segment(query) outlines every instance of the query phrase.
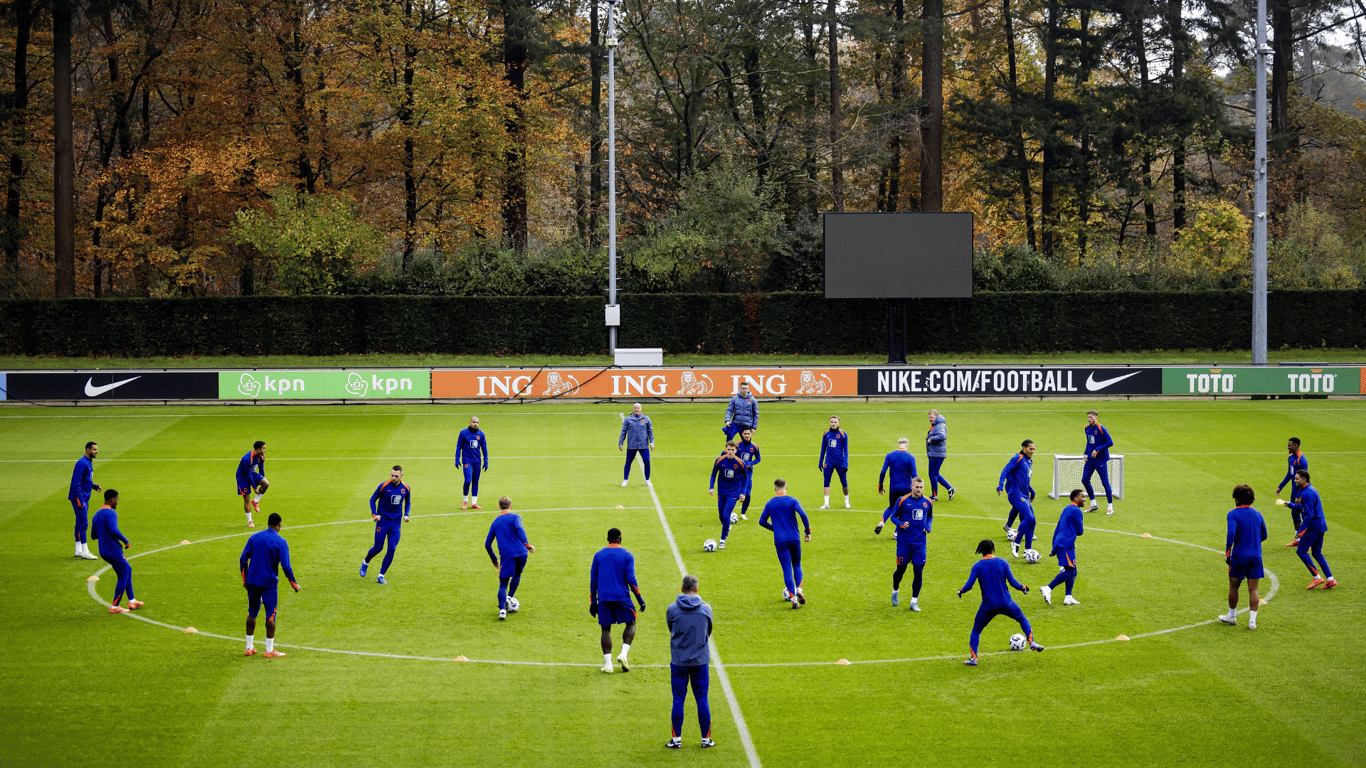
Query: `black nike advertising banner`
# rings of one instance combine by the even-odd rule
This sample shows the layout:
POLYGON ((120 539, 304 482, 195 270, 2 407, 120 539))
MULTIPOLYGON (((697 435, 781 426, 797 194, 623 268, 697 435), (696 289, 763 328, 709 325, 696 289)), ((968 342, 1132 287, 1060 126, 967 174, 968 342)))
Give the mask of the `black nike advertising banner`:
POLYGON ((934 368, 893 368, 862 368, 858 370, 858 394, 870 396, 1029 396, 1156 395, 1162 393, 1162 368, 1046 368, 1030 367, 934 368))
POLYGON ((4 377, 4 394, 6 400, 58 400, 71 401, 94 400, 210 400, 219 398, 218 372, 145 372, 130 370, 113 372, 8 372, 4 377))

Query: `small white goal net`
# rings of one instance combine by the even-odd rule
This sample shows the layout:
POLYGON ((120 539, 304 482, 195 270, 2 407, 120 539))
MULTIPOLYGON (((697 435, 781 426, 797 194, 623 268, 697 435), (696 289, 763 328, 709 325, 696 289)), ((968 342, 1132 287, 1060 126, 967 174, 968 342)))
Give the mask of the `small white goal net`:
MULTIPOLYGON (((1083 488, 1082 477, 1086 457, 1082 455, 1054 455, 1052 491, 1048 494, 1051 499, 1057 499, 1070 494, 1072 490, 1083 488)), ((1111 453, 1107 465, 1108 474, 1114 498, 1124 499, 1124 455, 1111 453)), ((1103 497, 1104 493, 1098 471, 1091 476, 1092 486, 1098 497, 1103 497)))

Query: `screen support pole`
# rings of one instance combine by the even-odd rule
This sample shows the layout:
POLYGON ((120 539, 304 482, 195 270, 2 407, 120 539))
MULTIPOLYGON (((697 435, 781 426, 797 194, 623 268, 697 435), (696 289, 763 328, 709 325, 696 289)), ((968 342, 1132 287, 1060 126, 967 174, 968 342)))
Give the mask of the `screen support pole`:
POLYGON ((906 300, 902 299, 893 299, 888 301, 888 365, 906 365, 907 345, 906 341, 907 337, 906 300), (898 314, 900 321, 900 338, 898 339, 896 328, 898 314))

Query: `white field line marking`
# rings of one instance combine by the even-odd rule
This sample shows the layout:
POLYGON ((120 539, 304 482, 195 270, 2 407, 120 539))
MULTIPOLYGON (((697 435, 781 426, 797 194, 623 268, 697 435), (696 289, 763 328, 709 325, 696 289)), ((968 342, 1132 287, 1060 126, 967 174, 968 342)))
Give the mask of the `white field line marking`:
MULTIPOLYGON (((308 461, 399 461, 435 460, 452 461, 453 456, 343 456, 339 457, 272 457, 271 462, 308 461)), ((1130 451, 1123 455, 1140 456, 1284 456, 1284 451, 1161 452, 1130 451)), ((222 457, 166 458, 109 458, 100 461, 103 463, 128 462, 223 462, 238 461, 240 457, 222 457)), ((620 455, 603 454, 599 455, 578 454, 574 455, 525 456, 498 456, 499 460, 550 460, 609 459, 620 460, 620 455)), ((0 459, 0 463, 71 463, 70 458, 56 459, 0 459)), ((659 455, 652 451, 652 458, 675 459, 713 459, 721 454, 679 455, 659 455)), ((765 454, 766 458, 802 459, 810 458, 810 454, 765 454)), ((1363 455, 1366 451, 1315 451, 1315 455, 1363 455)), ((1000 452, 984 453, 954 453, 955 457, 1003 456, 1000 452)), ((884 457, 883 453, 853 453, 851 457, 884 457)), ((1043 458, 1052 454, 1035 454, 1043 458)))
MULTIPOLYGON (((711 661, 716 668, 718 678, 734 720, 743 746, 752 768, 761 768, 761 763, 754 746, 747 725, 732 687, 714 638, 709 637, 708 642, 711 661)), ((689 574, 687 570, 657 494, 653 485, 647 485, 660 521, 681 576, 689 574)), ((625 417, 624 412, 619 415, 624 423, 625 417)))
MULTIPOLYGON (((297 645, 279 644, 283 648, 365 657, 423 661, 450 661, 450 658, 346 650, 297 645)), ((469 659, 468 663, 546 667, 597 667, 597 663, 545 662, 509 660, 469 659)), ((852 664, 882 664, 948 660, 960 658, 961 654, 911 658, 852 660, 852 664)), ((729 665, 737 668, 828 666, 830 661, 809 661, 805 662, 741 663, 729 665)), ((1167 634, 1216 623, 1217 619, 1133 635, 1131 640, 1167 634)), ((136 612, 123 615, 149 624, 183 632, 183 627, 154 620, 136 612)), ((1055 650, 1105 644, 1117 642, 1114 638, 1048 647, 1055 650)), ((294 526, 292 530, 361 522, 369 523, 369 518, 294 526)), ((253 535, 254 530, 197 540, 191 545, 253 535)), ((1163 537, 1149 537, 1155 540, 1187 546, 1219 554, 1219 550, 1163 537)), ((176 544, 138 553, 127 558, 131 560, 177 548, 182 545, 176 544)), ((107 608, 110 604, 98 596, 94 582, 87 582, 87 590, 93 600, 107 608)), ((1270 601, 1279 590, 1279 581, 1274 572, 1267 570, 1273 586, 1265 599, 1270 601)), ((200 631, 195 634, 222 640, 242 642, 242 638, 200 631)), ((486 514, 481 511, 433 514, 421 517, 447 517, 486 514)), ((999 518, 948 514, 944 513, 940 517, 995 521, 999 518)), ((572 511, 608 509, 601 507, 546 509, 522 511, 572 511)), ((665 530, 682 571, 682 562, 670 529, 665 530)), ((1136 537, 1141 534, 1092 527, 1096 531, 1136 537)), ((1014 651, 982 652, 978 656, 1005 655, 1014 651)), ((635 664, 642 668, 664 668, 668 665, 635 664)), ((668 507, 672 509, 711 509, 710 505, 699 507, 668 507)), ((93 574, 101 577, 111 567, 107 565, 93 574)), ((662 517, 662 508, 655 497, 656 510, 662 517)), ((626 507, 626 509, 650 509, 646 507, 626 507)), ((1055 525, 1041 521, 1044 526, 1055 525)), ((1241 614, 1249 609, 1239 609, 1241 614)))

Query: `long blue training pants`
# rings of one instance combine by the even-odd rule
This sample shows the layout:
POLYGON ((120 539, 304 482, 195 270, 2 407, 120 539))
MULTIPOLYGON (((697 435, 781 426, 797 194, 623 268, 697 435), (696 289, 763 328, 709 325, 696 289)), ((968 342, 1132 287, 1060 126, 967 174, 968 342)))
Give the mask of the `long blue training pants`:
POLYGON ((1035 534, 1037 519, 1030 505, 1026 510, 1020 512, 1020 522, 1017 535, 1016 542, 1021 544, 1023 549, 1031 549, 1035 534))
POLYGON ((75 521, 74 533, 76 542, 87 543, 88 517, 88 502, 83 502, 75 500, 71 500, 75 521))
POLYGON ((970 636, 970 647, 973 657, 976 657, 982 630, 998 615, 1005 615, 1019 622, 1028 641, 1033 642, 1032 629, 1027 619, 1017 604, 1012 601, 1004 606, 998 606, 983 604, 976 615, 972 632, 970 636))
POLYGON ((1107 497, 1107 503, 1113 503, 1112 489, 1108 475, 1108 462, 1098 461, 1094 463, 1087 461, 1083 470, 1082 484, 1089 498, 1095 500, 1095 496, 1091 482, 1092 473, 1098 473, 1107 497))
POLYGON ((717 500, 718 506, 718 513, 722 527, 721 538, 723 541, 727 538, 731 525, 731 515, 738 501, 738 495, 720 495, 717 500))
POLYGON ((1314 558, 1320 567, 1323 579, 1333 578, 1331 570, 1322 553, 1323 532, 1306 533, 1301 539, 1297 547, 1297 554, 1313 576, 1318 577, 1319 575, 1310 559, 1309 553, 1312 552, 1314 558))
POLYGON ((643 464, 644 472, 644 476, 647 481, 650 479, 651 472, 650 461, 650 454, 649 449, 642 449, 628 448, 626 452, 626 457, 623 475, 623 480, 629 480, 629 475, 635 456, 639 454, 643 464))
POLYGON ((1009 501, 1012 507, 1006 525, 1013 525, 1017 517, 1020 519, 1020 526, 1019 535, 1016 540, 1020 541, 1025 532, 1026 518, 1030 519, 1029 528, 1029 533, 1031 540, 1033 535, 1035 517, 1032 506, 1028 500, 1020 496, 1010 496, 1009 501))
POLYGON ((801 543, 797 541, 774 542, 778 557, 783 573, 784 582, 788 593, 796 595, 796 590, 802 585, 803 580, 801 543))
POLYGON ((117 575, 116 587, 112 604, 117 606, 122 598, 126 596, 130 602, 135 599, 131 579, 131 566, 123 556, 117 555, 110 557, 101 552, 101 557, 107 562, 117 575))
POLYGON ((386 574, 394 558, 396 548, 399 543, 401 535, 401 525, 387 524, 381 520, 376 526, 374 544, 365 557, 365 562, 369 563, 384 547, 387 539, 388 547, 380 569, 380 575, 386 574))
POLYGON ((892 487, 889 491, 889 502, 888 506, 882 515, 882 522, 888 521, 898 502, 901 498, 910 492, 910 488, 904 488, 892 487))
POLYGON ((946 457, 928 457, 929 468, 928 473, 932 491, 931 496, 937 496, 939 486, 941 485, 948 489, 952 490, 952 486, 940 473, 940 469, 946 457))
POLYGON ((479 482, 482 471, 482 466, 478 464, 467 463, 463 465, 464 482, 463 487, 463 495, 479 496, 479 482))
POLYGON ((703 738, 711 738, 711 717, 708 700, 709 672, 708 663, 689 667, 670 663, 673 702, 671 716, 673 737, 680 739, 684 716, 684 705, 688 688, 691 683, 698 710, 698 719, 703 738))

